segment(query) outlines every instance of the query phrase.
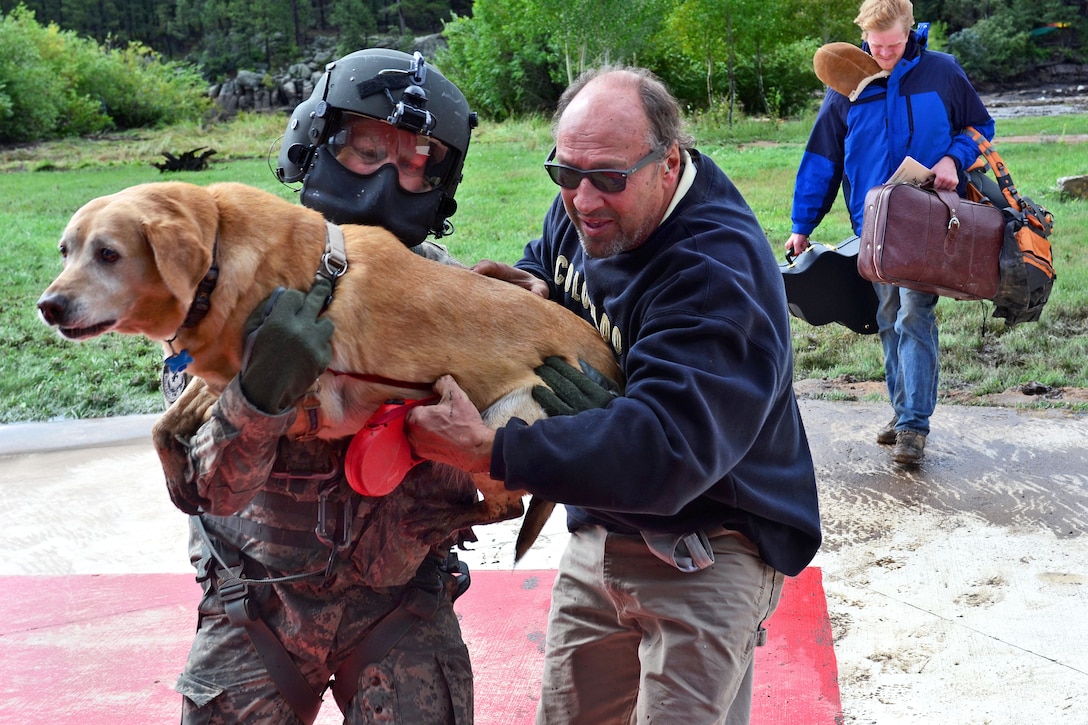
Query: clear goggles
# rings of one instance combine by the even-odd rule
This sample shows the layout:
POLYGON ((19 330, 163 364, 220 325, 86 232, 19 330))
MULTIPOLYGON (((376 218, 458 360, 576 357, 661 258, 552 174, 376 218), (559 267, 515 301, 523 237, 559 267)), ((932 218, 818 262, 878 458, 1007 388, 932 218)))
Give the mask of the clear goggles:
POLYGON ((372 174, 384 165, 391 164, 397 167, 400 187, 409 192, 428 192, 442 185, 445 181, 454 155, 446 144, 436 139, 398 128, 384 121, 354 113, 343 113, 340 128, 326 143, 335 157, 346 168, 360 175, 372 174))

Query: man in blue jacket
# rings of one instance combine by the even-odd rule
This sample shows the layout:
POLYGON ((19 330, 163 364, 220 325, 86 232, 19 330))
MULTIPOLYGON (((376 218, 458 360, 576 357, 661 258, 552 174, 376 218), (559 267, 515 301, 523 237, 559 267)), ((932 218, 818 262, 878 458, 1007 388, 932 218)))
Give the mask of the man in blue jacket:
MULTIPOLYGON (((783 287, 770 247, 753 213, 727 176, 681 132, 678 104, 661 82, 642 69, 608 68, 588 72, 565 91, 557 110, 556 145, 545 166, 561 190, 545 218, 542 237, 528 244, 515 269, 491 263, 487 272, 537 291, 581 315, 609 341, 625 373, 625 393, 602 406, 528 424, 516 419, 497 431, 488 428, 451 377, 437 383, 441 402, 411 413, 408 434, 418 454, 478 472, 489 472, 497 489, 522 490, 566 505, 571 536, 554 585, 538 723, 591 724, 642 722, 749 722, 753 651, 779 598, 783 575, 796 575, 811 561, 822 539, 812 458, 792 387, 792 348, 783 287)), ((569 366, 563 372, 585 389, 599 388, 569 366)))
MULTIPOLYGON (((862 229, 865 196, 870 188, 884 184, 908 154, 934 172, 933 187, 965 193, 965 170, 978 156, 978 146, 963 130, 972 125, 991 140, 995 124, 954 57, 927 49, 928 23, 913 31, 913 8, 910 0, 865 0, 855 21, 862 30, 863 45, 889 77, 871 81, 854 101, 834 89, 828 90, 803 156, 795 184, 791 234, 785 249, 797 255, 809 246, 809 237, 831 207, 841 184, 855 235, 862 229)), ((877 322, 884 353, 886 382, 894 417, 877 435, 878 443, 895 446, 891 455, 897 463, 911 465, 921 461, 938 395, 938 334, 935 312, 937 296, 877 282, 878 307, 877 322)))

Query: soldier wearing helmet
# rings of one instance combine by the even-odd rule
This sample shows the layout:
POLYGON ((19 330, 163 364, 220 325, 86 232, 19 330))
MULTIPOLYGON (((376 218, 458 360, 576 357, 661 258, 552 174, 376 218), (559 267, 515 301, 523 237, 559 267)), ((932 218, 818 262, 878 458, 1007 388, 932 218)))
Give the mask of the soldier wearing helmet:
MULTIPOLYGON (((475 501, 475 491, 454 491, 434 481, 429 462, 414 468, 400 485, 384 497, 359 496, 346 482, 344 463, 348 441, 330 442, 286 437, 297 411, 275 401, 298 400, 328 363, 331 325, 315 314, 330 291, 327 283, 317 282, 309 294, 289 289, 254 315, 244 368, 213 406, 209 421, 173 451, 160 451, 167 475, 171 499, 191 517, 191 557, 203 589, 196 637, 176 688, 183 696, 182 723, 313 723, 328 689, 348 722, 441 725, 473 722, 472 670, 451 601, 468 587, 468 573, 451 549, 473 533, 446 529, 451 512, 475 501)), ((417 54, 368 48, 331 63, 314 92, 290 117, 276 172, 282 182, 301 182, 301 202, 335 222, 386 226, 408 246, 430 258, 451 262, 441 247, 425 239, 450 234, 454 199, 475 118, 459 90, 417 54)))
POLYGON ((396 51, 371 49, 354 53, 330 64, 311 97, 296 108, 288 125, 279 158, 278 177, 285 182, 302 181, 301 202, 321 212, 333 223, 375 224, 386 227, 410 247, 418 246, 430 233, 439 238, 453 231, 449 219, 457 208, 453 197, 459 184, 470 133, 477 121, 460 91, 434 68, 428 66, 419 52, 410 58, 396 51))

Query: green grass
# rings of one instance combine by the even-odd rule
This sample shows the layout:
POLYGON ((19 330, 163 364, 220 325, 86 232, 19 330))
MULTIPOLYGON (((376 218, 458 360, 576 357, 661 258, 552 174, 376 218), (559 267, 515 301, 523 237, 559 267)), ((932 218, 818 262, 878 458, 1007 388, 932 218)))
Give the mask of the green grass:
MULTIPOLYGON (((140 183, 171 178, 202 184, 228 180, 251 184, 293 199, 294 191, 277 183, 269 167, 269 153, 286 123, 283 116, 244 116, 235 122, 208 127, 184 126, 0 150, 0 217, 5 243, 0 249, 5 291, 0 297, 0 422, 94 417, 162 410, 158 385, 162 355, 157 345, 140 338, 109 335, 77 345, 62 340, 38 320, 34 302, 61 267, 55 244, 70 215, 89 199, 140 183), (150 165, 165 151, 181 152, 201 145, 218 149, 210 169, 204 172, 164 175, 150 165)), ((1059 278, 1042 321, 1007 329, 1002 321, 990 318, 990 304, 942 300, 938 307, 941 335, 941 393, 944 399, 967 402, 1032 381, 1060 387, 1088 387, 1088 261, 1078 252, 1088 247, 1088 201, 1059 198, 1055 180, 1088 170, 1088 143, 1072 143, 1066 138, 1088 132, 1088 118, 1081 115, 998 121, 998 147, 1022 193, 1047 206, 1055 215, 1054 249, 1059 278), (1001 136, 1028 136, 1032 142, 1001 144, 1001 136)), ((551 142, 547 120, 538 118, 497 125, 484 123, 474 134, 454 217, 457 233, 443 240, 466 263, 485 257, 509 262, 518 258, 525 242, 539 233, 541 220, 556 190, 540 168, 551 142)), ((698 118, 692 128, 701 148, 726 170, 755 210, 779 259, 788 234, 792 185, 812 119, 786 122, 744 120, 731 128, 698 118)), ((876 336, 859 336, 838 325, 813 327, 795 318, 793 330, 797 378, 882 380, 882 356, 876 336)), ((850 234, 841 201, 814 235, 817 240, 837 242, 850 234)))

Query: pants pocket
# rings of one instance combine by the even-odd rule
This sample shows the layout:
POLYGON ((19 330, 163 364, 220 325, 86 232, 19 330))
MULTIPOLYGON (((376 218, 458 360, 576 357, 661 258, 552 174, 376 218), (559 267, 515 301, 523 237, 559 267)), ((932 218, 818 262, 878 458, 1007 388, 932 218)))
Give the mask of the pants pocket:
POLYGON ((412 723, 420 725, 471 725, 473 721, 473 682, 467 648, 442 652, 393 651, 381 662, 367 666, 361 674, 357 693, 350 703, 346 719, 349 725, 374 725, 378 723, 412 723))
POLYGON ((175 685, 175 690, 186 698, 198 709, 205 707, 224 692, 224 688, 216 684, 193 676, 187 673, 181 673, 175 685))

